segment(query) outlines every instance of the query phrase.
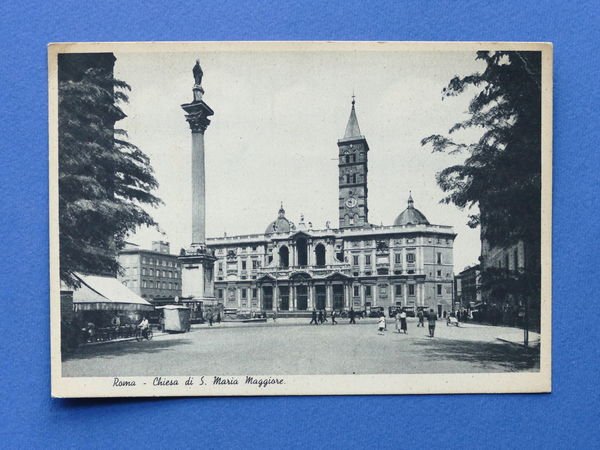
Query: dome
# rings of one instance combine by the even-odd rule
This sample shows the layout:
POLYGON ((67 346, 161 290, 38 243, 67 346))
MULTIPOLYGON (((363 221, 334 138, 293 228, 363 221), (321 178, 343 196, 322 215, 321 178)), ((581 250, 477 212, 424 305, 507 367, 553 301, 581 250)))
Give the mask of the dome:
POLYGON ((428 225, 430 224, 426 217, 418 209, 414 208, 414 202, 411 194, 409 194, 408 207, 401 213, 397 217, 394 222, 394 225, 398 226, 423 224, 428 225))
POLYGON ((288 220, 285 216, 285 211, 282 204, 279 210, 277 219, 270 223, 267 227, 265 231, 265 235, 269 235, 275 233, 287 233, 295 228, 293 223, 288 220))

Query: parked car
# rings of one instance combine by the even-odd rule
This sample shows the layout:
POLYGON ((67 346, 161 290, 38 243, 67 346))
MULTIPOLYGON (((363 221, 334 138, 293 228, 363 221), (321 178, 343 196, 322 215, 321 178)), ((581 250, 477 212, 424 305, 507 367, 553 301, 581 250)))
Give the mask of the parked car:
POLYGON ((405 312, 408 318, 409 317, 416 317, 415 307, 413 306, 406 306, 402 308, 405 312))
POLYGON ((383 315, 384 313, 384 307, 378 307, 374 306, 376 307, 370 307, 370 309, 367 313, 367 317, 380 317, 382 313, 383 315))
MULTIPOLYGON (((366 317, 366 312, 365 310, 361 310, 356 309, 354 310, 355 316, 355 318, 362 318, 366 317)), ((339 313, 339 317, 344 318, 348 318, 350 314, 350 310, 343 310, 339 313)))

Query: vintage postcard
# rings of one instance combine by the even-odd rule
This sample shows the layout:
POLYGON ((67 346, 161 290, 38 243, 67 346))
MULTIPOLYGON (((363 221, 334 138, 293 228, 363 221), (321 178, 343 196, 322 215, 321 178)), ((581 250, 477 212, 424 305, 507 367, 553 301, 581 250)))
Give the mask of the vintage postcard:
POLYGON ((299 395, 550 392, 551 388, 552 45, 540 43, 265 42, 182 43, 69 43, 49 45, 50 273, 52 395, 58 397, 299 395))

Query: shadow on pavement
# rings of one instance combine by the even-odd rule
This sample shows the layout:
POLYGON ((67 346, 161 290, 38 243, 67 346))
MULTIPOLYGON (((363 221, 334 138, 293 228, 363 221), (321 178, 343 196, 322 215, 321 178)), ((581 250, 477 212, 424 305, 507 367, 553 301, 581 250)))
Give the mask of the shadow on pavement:
POLYGON ((434 360, 438 360, 463 361, 478 365, 484 366, 488 364, 499 365, 511 371, 519 371, 539 369, 539 357, 540 359, 539 347, 527 349, 514 346, 509 344, 495 343, 477 341, 434 339, 427 338, 426 340, 415 342, 415 346, 422 347, 422 357, 434 360))
POLYGON ((83 360, 93 358, 109 357, 115 357, 130 354, 139 354, 150 353, 155 354, 169 349, 173 347, 177 347, 183 345, 189 345, 190 341, 186 339, 180 339, 162 340, 145 341, 140 342, 134 341, 130 341, 115 343, 109 343, 101 345, 86 347, 81 347, 71 354, 62 357, 62 361, 77 360, 83 360))

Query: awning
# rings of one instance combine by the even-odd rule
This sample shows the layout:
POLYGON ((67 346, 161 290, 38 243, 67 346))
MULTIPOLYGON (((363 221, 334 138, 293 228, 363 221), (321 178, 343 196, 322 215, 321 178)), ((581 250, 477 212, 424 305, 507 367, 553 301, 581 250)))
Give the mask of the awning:
POLYGON ((94 311, 98 310, 115 311, 115 310, 126 311, 154 310, 154 306, 125 286, 114 277, 91 275, 74 274, 81 284, 80 287, 73 290, 73 303, 75 311, 94 311))
POLYGON ((189 310, 189 307, 184 306, 180 305, 174 305, 170 304, 172 305, 158 306, 157 305, 156 309, 178 310, 189 310))

